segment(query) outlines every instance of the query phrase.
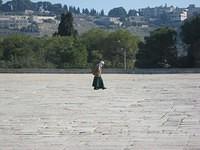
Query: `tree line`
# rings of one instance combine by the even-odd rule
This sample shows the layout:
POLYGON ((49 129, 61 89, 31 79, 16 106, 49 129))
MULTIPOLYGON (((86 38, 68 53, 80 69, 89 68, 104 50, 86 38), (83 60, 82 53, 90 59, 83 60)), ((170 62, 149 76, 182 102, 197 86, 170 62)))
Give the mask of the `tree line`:
MULTIPOLYGON (((26 10, 40 11, 41 8, 45 10, 46 11, 50 11, 51 13, 59 15, 60 14, 68 11, 74 14, 79 14, 95 16, 104 16, 106 15, 103 9, 99 11, 93 8, 92 9, 84 8, 82 10, 78 7, 73 6, 63 5, 59 3, 53 4, 52 3, 47 1, 33 2, 30 0, 14 0, 8 1, 4 3, 2 2, 4 1, 0 0, 0 11, 7 12, 23 12, 26 10)), ((113 17, 119 17, 132 16, 136 16, 137 12, 135 9, 131 9, 127 12, 123 7, 119 7, 109 10, 108 15, 108 16, 113 17)))
POLYGON ((90 67, 102 59, 106 62, 106 67, 122 68, 124 65, 124 52, 126 51, 127 68, 131 69, 132 67, 147 68, 192 67, 200 67, 200 16, 193 17, 185 21, 181 28, 180 36, 186 48, 187 55, 182 56, 178 56, 177 41, 178 34, 174 29, 166 28, 168 27, 159 28, 151 32, 149 36, 142 41, 136 36, 125 30, 120 29, 116 31, 110 32, 100 29, 93 29, 79 36, 73 25, 73 18, 72 13, 68 12, 61 15, 61 21, 59 25, 58 30, 52 37, 33 37, 22 35, 13 35, 6 37, 0 37, 0 67, 3 68, 83 68, 90 67))
POLYGON ((123 53, 119 47, 123 47, 127 49, 128 53, 128 57, 129 67, 133 67, 132 63, 133 57, 133 53, 136 49, 138 40, 127 31, 121 30, 114 32, 108 33, 102 30, 98 29, 93 29, 81 36, 82 37, 66 36, 42 37, 41 38, 22 35, 13 35, 6 37, 1 37, 0 42, 0 67, 3 68, 84 68, 89 67, 97 63, 100 59, 104 59, 108 67, 123 67, 123 53), (120 38, 122 40, 119 42, 120 38))
POLYGON ((63 5, 58 3, 56 4, 52 4, 52 3, 47 1, 33 2, 30 0, 14 0, 8 1, 4 3, 0 0, 0 11, 5 12, 23 12, 26 10, 32 10, 37 12, 42 10, 40 9, 42 9, 45 11, 50 11, 51 14, 56 14, 58 15, 65 12, 69 12, 68 11, 74 14, 82 14, 94 16, 104 16, 105 14, 103 8, 100 12, 93 8, 94 9, 83 8, 82 11, 79 7, 63 5))
POLYGON ((133 65, 132 60, 137 49, 137 45, 139 41, 137 37, 125 30, 119 30, 112 32, 107 32, 103 30, 99 29, 93 29, 84 34, 79 36, 73 25, 73 15, 69 12, 61 15, 61 21, 59 25, 58 30, 52 37, 33 37, 22 35, 13 35, 6 37, 1 37, 0 42, 0 67, 3 68, 84 68, 92 66, 96 63, 101 59, 104 59, 108 67, 123 67, 123 53, 125 49, 127 52, 127 66, 132 69, 133 65))
POLYGON ((145 38, 144 42, 140 42, 139 45, 139 51, 137 52, 136 59, 136 67, 145 68, 150 68, 171 67, 200 67, 200 16, 195 16, 191 18, 190 18, 185 21, 181 27, 180 32, 181 33, 177 33, 174 29, 166 28, 168 27, 162 28, 156 29, 156 30, 150 33, 150 36, 145 38), (178 52, 179 54, 177 47, 177 39, 179 35, 182 41, 182 48, 185 48, 185 50, 187 54, 182 56, 178 56, 178 52))

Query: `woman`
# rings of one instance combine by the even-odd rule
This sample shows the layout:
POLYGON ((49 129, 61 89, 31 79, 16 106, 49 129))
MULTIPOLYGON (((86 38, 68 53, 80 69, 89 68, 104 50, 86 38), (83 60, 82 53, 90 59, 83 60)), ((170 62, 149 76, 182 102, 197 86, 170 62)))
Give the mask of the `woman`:
POLYGON ((104 61, 100 61, 96 66, 94 70, 93 69, 93 73, 94 77, 92 86, 94 87, 94 90, 102 89, 106 89, 104 86, 104 84, 102 78, 101 79, 102 68, 104 64, 104 61))

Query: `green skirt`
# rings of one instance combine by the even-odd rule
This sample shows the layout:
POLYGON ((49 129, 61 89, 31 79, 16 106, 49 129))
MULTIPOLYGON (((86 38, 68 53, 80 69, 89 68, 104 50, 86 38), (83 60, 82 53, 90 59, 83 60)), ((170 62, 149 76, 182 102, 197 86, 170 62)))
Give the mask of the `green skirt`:
POLYGON ((101 77, 97 77, 95 76, 93 80, 93 82, 92 86, 93 86, 95 90, 101 89, 105 89, 103 81, 101 77))

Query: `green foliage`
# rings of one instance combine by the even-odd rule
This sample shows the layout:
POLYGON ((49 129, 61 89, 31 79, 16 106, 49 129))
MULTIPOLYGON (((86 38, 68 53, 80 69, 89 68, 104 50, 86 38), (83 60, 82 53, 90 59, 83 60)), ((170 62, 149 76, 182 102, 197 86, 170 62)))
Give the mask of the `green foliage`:
POLYGON ((11 0, 13 1, 8 1, 8 2, 2 5, 2 9, 5 11, 23 11, 27 9, 31 9, 32 5, 32 2, 29 0, 11 0))
POLYGON ((93 64, 98 62, 98 61, 102 59, 105 60, 107 68, 108 67, 118 67, 122 68, 124 64, 124 52, 126 49, 127 55, 128 68, 132 68, 133 66, 133 60, 135 56, 135 52, 137 48, 138 38, 129 33, 128 31, 124 30, 119 30, 114 32, 108 33, 102 30, 98 29, 94 29, 89 31, 82 36, 83 41, 87 47, 88 51, 88 61, 93 64))
POLYGON ((98 13, 94 8, 90 10, 90 15, 93 16, 97 16, 98 14, 98 13))
POLYGON ((100 13, 100 16, 105 16, 104 10, 102 9, 100 13))
POLYGON ((3 53, 2 57, 3 61, 4 61, 7 63, 7 67, 21 68, 23 67, 28 68, 33 66, 35 61, 36 61, 33 50, 35 48, 31 46, 34 45, 34 44, 31 37, 16 35, 12 36, 11 36, 4 39, 3 40, 1 43, 1 48, 3 53))
POLYGON ((200 67, 200 39, 194 43, 192 47, 193 48, 192 55, 193 53, 194 63, 195 67, 200 67))
POLYGON ((183 25, 181 27, 181 32, 182 30, 181 34, 183 41, 187 44, 192 44, 199 40, 200 38, 200 16, 195 16, 197 17, 194 17, 185 21, 183 25))
POLYGON ((45 45, 45 49, 47 49, 47 53, 45 59, 48 63, 49 64, 54 64, 56 68, 66 68, 71 66, 82 67, 86 66, 87 62, 87 52, 85 46, 82 44, 81 44, 79 40, 75 39, 72 37, 55 37, 47 40, 45 45))
POLYGON ((192 65, 190 66, 195 66, 199 67, 200 65, 200 47, 199 49, 200 43, 200 15, 198 16, 196 16, 190 19, 187 19, 181 27, 181 35, 183 42, 184 42, 189 45, 188 52, 188 59, 191 61, 187 62, 192 65))
POLYGON ((106 62, 106 67, 118 67, 122 68, 124 64, 124 52, 126 49, 127 55, 127 67, 132 69, 133 65, 133 60, 135 56, 135 52, 137 48, 138 38, 134 36, 127 31, 123 30, 119 30, 114 32, 106 32, 102 30, 98 29, 94 29, 84 34, 81 37, 65 36, 43 37, 39 38, 21 35, 14 35, 0 38, 0 67, 3 68, 71 68, 75 68, 79 67, 83 68, 90 65, 95 64, 102 59, 106 62))
POLYGON ((128 16, 136 16, 137 14, 137 10, 133 9, 130 9, 128 12, 128 16))
POLYGON ((82 44, 80 40, 76 39, 75 38, 73 45, 73 46, 75 50, 72 51, 72 56, 74 57, 71 57, 72 64, 80 67, 83 67, 87 65, 87 50, 84 44, 82 44))
POLYGON ((37 24, 36 23, 34 24, 29 25, 26 27, 22 27, 20 30, 20 31, 25 32, 39 32, 39 28, 37 24))
POLYGON ((35 38, 27 36, 18 35, 14 35, 2 39, 1 41, 0 39, 0 67, 7 68, 56 68, 79 67, 85 67, 87 64, 87 51, 84 45, 79 40, 72 37, 63 37, 41 38, 35 38))
POLYGON ((126 10, 122 7, 117 7, 119 8, 114 8, 109 11, 108 16, 113 17, 118 17, 123 18, 127 16, 127 14, 126 10))
POLYGON ((160 28, 156 30, 152 32, 151 31, 150 37, 146 37, 145 39, 145 43, 140 43, 139 46, 139 50, 136 56, 136 67, 147 68, 166 67, 172 67, 176 66, 177 60, 176 40, 176 31, 173 30, 168 28, 160 28))
POLYGON ((123 67, 124 63, 124 51, 126 51, 127 63, 128 61, 127 66, 128 68, 132 68, 133 66, 133 61, 135 57, 135 53, 137 49, 137 45, 139 41, 138 38, 133 35, 129 32, 125 30, 117 30, 119 31, 112 32, 109 34, 105 40, 104 48, 104 52, 103 54, 106 60, 110 63, 112 67, 123 67))
POLYGON ((103 49, 102 45, 103 45, 105 39, 108 35, 104 30, 98 29, 91 29, 93 30, 89 30, 86 34, 85 32, 81 37, 82 40, 84 44, 85 44, 88 51, 88 62, 91 63, 95 63, 99 61, 101 58, 102 60, 103 49))
POLYGON ((77 32, 74 28, 73 23, 73 17, 71 12, 67 12, 66 14, 62 14, 61 17, 61 21, 58 28, 58 35, 63 36, 74 36, 78 33, 77 32))
POLYGON ((88 9, 87 8, 82 10, 82 14, 90 15, 88 14, 90 13, 88 9))

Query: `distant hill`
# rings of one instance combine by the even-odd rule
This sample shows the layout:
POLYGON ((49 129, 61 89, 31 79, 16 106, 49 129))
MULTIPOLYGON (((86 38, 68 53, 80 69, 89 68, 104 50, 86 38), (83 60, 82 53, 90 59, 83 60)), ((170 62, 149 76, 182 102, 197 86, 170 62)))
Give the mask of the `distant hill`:
MULTIPOLYGON (((154 28, 148 27, 147 22, 143 21, 142 20, 142 24, 140 19, 145 20, 145 19, 136 16, 138 11, 134 10, 130 10, 128 12, 122 7, 115 8, 110 10, 106 16, 103 9, 99 12, 94 9, 83 8, 81 11, 79 7, 63 5, 59 4, 53 4, 47 1, 39 2, 33 2, 30 0, 11 0, 1 4, 0 2, 0 14, 10 16, 22 15, 31 16, 36 16, 40 15, 45 16, 56 16, 58 22, 60 17, 60 14, 69 11, 73 13, 74 19, 74 25, 78 32, 80 34, 84 33, 93 28, 101 28, 108 31, 113 31, 121 28, 129 30, 132 33, 139 36, 142 39, 150 33, 154 28), (136 23, 138 19, 139 23, 136 23), (144 23, 145 27, 142 26, 144 23)), ((54 23, 44 21, 43 23, 37 23, 39 31, 40 32, 36 33, 32 32, 32 33, 22 31, 17 29, 13 30, 12 28, 10 31, 8 27, 3 29, 0 25, 0 34, 5 35, 9 34, 16 33, 30 34, 34 36, 44 36, 46 35, 51 36, 55 32, 56 32, 58 27, 58 23, 54 23)), ((29 25, 35 22, 28 22, 29 25)))

